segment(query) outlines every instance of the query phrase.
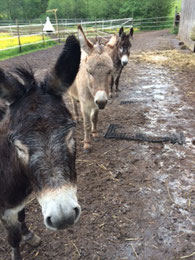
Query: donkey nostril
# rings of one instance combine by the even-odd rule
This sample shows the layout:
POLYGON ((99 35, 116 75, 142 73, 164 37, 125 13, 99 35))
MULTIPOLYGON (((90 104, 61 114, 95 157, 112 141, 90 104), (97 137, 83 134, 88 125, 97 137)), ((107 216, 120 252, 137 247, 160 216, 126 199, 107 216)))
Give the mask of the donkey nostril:
POLYGON ((77 220, 80 214, 80 209, 77 207, 74 208, 75 214, 75 220, 77 220))
POLYGON ((53 227, 53 224, 51 220, 51 217, 47 217, 46 220, 47 225, 51 227, 53 227))
POLYGON ((98 101, 97 99, 96 104, 98 105, 99 109, 104 109, 108 101, 106 100, 102 101, 98 101))

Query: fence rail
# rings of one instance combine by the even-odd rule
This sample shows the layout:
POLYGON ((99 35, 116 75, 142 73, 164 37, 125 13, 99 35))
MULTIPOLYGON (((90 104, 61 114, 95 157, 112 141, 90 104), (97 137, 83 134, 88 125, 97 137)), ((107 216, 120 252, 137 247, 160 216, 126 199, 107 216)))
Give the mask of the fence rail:
POLYGON ((77 30, 77 25, 81 24, 86 32, 88 37, 102 36, 103 37, 118 31, 118 29, 122 26, 125 28, 129 28, 133 26, 136 30, 147 30, 169 28, 173 26, 174 17, 156 17, 152 18, 137 19, 129 18, 116 19, 104 20, 98 20, 92 21, 84 19, 58 19, 57 25, 55 20, 50 20, 55 29, 55 32, 48 34, 43 33, 44 23, 40 20, 35 20, 31 23, 24 21, 18 21, 14 23, 9 21, 0 22, 0 52, 12 49, 17 48, 22 52, 22 47, 26 46, 33 45, 40 43, 44 43, 52 41, 60 41, 65 39, 68 34, 76 34, 77 30), (18 40, 14 46, 9 46, 5 47, 5 43, 11 41, 16 41, 17 38, 18 40), (29 38, 29 43, 23 43, 24 37, 29 38), (37 37, 37 42, 31 42, 32 37, 37 37))

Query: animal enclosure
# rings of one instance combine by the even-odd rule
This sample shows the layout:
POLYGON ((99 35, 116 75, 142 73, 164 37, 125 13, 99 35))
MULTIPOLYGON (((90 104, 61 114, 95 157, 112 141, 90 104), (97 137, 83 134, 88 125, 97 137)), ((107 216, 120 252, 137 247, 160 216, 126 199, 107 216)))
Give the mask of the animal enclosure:
MULTIPOLYGON (((93 151, 87 155, 83 153, 83 129, 82 122, 78 123, 76 128, 77 150, 76 168, 78 175, 78 196, 82 211, 79 222, 72 228, 55 233, 48 231, 40 220, 42 213, 35 200, 31 201, 27 207, 26 214, 27 223, 39 236, 44 237, 41 244, 37 249, 21 243, 24 260, 150 260, 165 260, 194 259, 194 206, 195 199, 194 186, 194 162, 195 150, 194 127, 194 110, 195 98, 194 91, 195 73, 195 61, 192 53, 187 54, 183 51, 177 51, 178 39, 166 30, 161 31, 143 32, 135 34, 132 45, 129 61, 122 73, 120 84, 121 91, 117 97, 109 101, 105 110, 100 111, 99 125, 100 135, 100 141, 93 144, 93 151), (156 143, 140 140, 107 139, 103 137, 111 124, 120 126, 113 132, 118 134, 125 133, 132 135, 136 133, 144 133, 148 138, 172 136, 183 132, 185 139, 185 144, 173 143, 168 141, 156 143)), ((61 45, 50 49, 0 62, 0 66, 12 71, 14 63, 21 64, 28 61, 36 71, 43 75, 49 64, 53 65, 62 49, 61 45)), ((2 226, 0 226, 0 260, 8 260, 10 251, 6 241, 2 226)), ((73 111, 70 99, 66 96, 65 101, 70 111, 73 111)))
POLYGON ((77 30, 77 25, 81 24, 87 34, 89 38, 97 36, 107 37, 114 33, 118 32, 119 28, 123 26, 127 32, 133 25, 136 31, 143 30, 155 30, 167 28, 171 28, 173 24, 173 17, 159 17, 139 19, 134 19, 130 17, 129 18, 102 20, 98 20, 90 21, 86 19, 59 19, 57 25, 55 20, 51 20, 53 27, 54 25, 55 32, 50 33, 49 35, 44 33, 43 32, 45 21, 40 20, 28 21, 24 21, 0 22, 0 58, 2 52, 9 50, 13 50, 18 49, 21 53, 27 46, 36 47, 37 44, 39 48, 43 47, 47 45, 54 45, 55 42, 64 41, 69 34, 76 34, 77 30))

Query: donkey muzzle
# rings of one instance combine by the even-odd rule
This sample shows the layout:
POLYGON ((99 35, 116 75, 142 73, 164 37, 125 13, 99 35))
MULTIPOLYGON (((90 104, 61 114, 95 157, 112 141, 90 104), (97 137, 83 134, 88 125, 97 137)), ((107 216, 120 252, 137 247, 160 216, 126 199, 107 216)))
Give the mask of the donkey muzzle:
MULTIPOLYGON (((64 229, 72 225, 76 222, 79 217, 80 213, 80 207, 75 207, 67 214, 65 211, 64 213, 62 208, 61 209, 57 214, 56 214, 52 212, 51 214, 51 212, 44 217, 44 220, 46 227, 50 228, 48 229, 57 230, 64 229)), ((60 207, 62 207, 62 206, 60 204, 60 207)))
POLYGON ((108 101, 107 100, 105 101, 96 101, 96 103, 99 109, 104 109, 108 101))
POLYGON ((124 66, 127 65, 128 61, 128 56, 127 55, 123 55, 121 59, 121 63, 123 67, 124 66))
POLYGON ((76 189, 73 188, 65 190, 61 189, 56 191, 49 191, 42 194, 41 193, 41 197, 38 198, 40 204, 42 208, 42 212, 44 219, 44 223, 47 228, 53 230, 65 229, 71 225, 75 224, 78 220, 80 216, 81 212, 81 208, 77 201, 76 193, 76 189))
POLYGON ((94 100, 95 104, 97 105, 99 109, 104 109, 108 101, 107 95, 105 91, 99 90, 98 92, 97 90, 94 100))

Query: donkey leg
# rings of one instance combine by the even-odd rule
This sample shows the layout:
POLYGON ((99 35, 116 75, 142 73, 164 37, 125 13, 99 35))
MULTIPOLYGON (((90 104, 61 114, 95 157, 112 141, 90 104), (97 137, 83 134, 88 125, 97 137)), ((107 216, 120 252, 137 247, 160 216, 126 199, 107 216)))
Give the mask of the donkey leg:
POLYGON ((90 117, 90 113, 89 108, 85 107, 81 105, 81 110, 83 118, 84 132, 84 150, 86 153, 90 152, 91 148, 91 143, 90 145, 91 139, 90 134, 91 126, 90 117))
POLYGON ((76 122, 79 122, 79 116, 77 104, 77 100, 75 100, 72 96, 71 99, 73 106, 74 118, 76 122))
POLYGON ((21 233, 21 228, 20 224, 17 220, 17 215, 13 215, 11 216, 3 216, 0 218, 3 225, 7 233, 7 240, 9 244, 11 247, 11 259, 14 260, 22 260, 22 258, 20 252, 19 245, 21 241, 22 236, 21 233))
POLYGON ((121 70, 120 70, 118 75, 115 81, 115 87, 116 85, 115 93, 116 95, 116 92, 120 92, 121 91, 118 86, 119 86, 119 82, 120 78, 123 68, 122 66, 121 70))
POLYGON ((6 227, 6 229, 8 237, 8 242, 12 249, 11 255, 11 259, 14 260, 22 260, 22 258, 20 252, 19 246, 22 238, 21 234, 20 225, 16 225, 15 227, 14 225, 12 226, 6 227))
POLYGON ((41 241, 40 237, 35 234, 31 231, 29 230, 25 222, 25 209, 24 209, 18 213, 18 219, 21 224, 21 230, 22 236, 25 242, 26 242, 30 245, 35 247, 39 245, 41 241))
POLYGON ((99 141, 99 134, 97 130, 98 114, 99 110, 97 109, 93 109, 91 113, 91 118, 92 130, 91 128, 92 134, 94 141, 99 141))
POLYGON ((112 98, 113 90, 114 81, 114 77, 112 76, 111 80, 110 87, 109 97, 112 98))

